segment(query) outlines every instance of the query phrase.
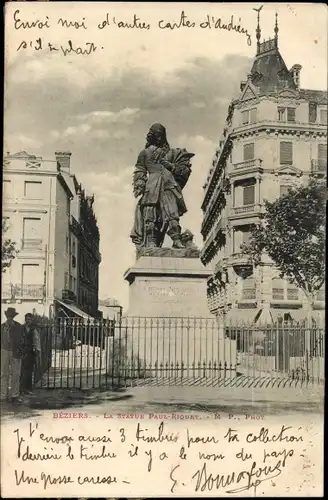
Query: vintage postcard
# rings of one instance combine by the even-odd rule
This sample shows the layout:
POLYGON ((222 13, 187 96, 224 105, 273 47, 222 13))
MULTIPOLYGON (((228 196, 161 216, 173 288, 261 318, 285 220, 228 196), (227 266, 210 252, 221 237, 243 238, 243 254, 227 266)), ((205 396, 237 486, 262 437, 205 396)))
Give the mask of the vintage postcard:
POLYGON ((3 498, 98 498, 323 496, 323 396, 324 392, 325 222, 327 159, 327 6, 323 4, 271 3, 188 3, 50 2, 8 2, 5 7, 5 85, 2 230, 1 348, 1 493, 3 498))

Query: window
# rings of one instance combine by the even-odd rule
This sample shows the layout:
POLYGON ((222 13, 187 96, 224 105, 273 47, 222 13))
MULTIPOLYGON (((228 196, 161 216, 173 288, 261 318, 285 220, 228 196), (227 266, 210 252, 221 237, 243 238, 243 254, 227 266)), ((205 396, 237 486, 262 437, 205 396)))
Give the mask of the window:
POLYGON ((67 198, 66 203, 66 214, 69 215, 70 215, 70 200, 71 199, 67 198))
POLYGON ((320 112, 320 122, 321 124, 325 124, 326 126, 327 122, 327 109, 321 109, 320 112))
POLYGON ((24 197, 26 197, 32 199, 42 199, 42 182, 40 181, 25 181, 24 184, 24 197))
POLYGON ((42 249, 41 226, 41 218, 23 218, 23 249, 34 249, 38 250, 42 249))
POLYGON ((251 123, 255 123, 257 120, 257 109, 255 108, 253 108, 249 110, 242 111, 241 116, 242 114, 242 123, 243 125, 251 123))
POLYGON ((272 281, 272 299, 275 300, 283 300, 284 298, 284 280, 277 278, 273 278, 272 281))
POLYGON ((65 250, 66 254, 68 254, 69 250, 69 238, 67 234, 66 235, 65 250))
POLYGON ((254 278, 247 278, 243 280, 243 284, 242 297, 245 300, 255 300, 256 298, 256 293, 255 282, 254 278))
POLYGON ((249 111, 247 110, 248 111, 243 111, 242 114, 242 124, 245 125, 243 124, 248 124, 249 122, 249 111))
POLYGON ((254 143, 244 144, 244 161, 253 160, 254 158, 254 143))
POLYGON ((280 144, 280 164, 283 165, 292 165, 293 163, 293 142, 281 141, 280 144))
POLYGON ((67 289, 68 287, 68 272, 65 272, 64 277, 64 289, 67 289))
POLYGON ((74 255, 72 255, 72 267, 75 268, 76 268, 76 256, 74 255))
POLYGON ((37 283, 42 284, 43 282, 43 277, 41 271, 40 273, 40 268, 39 264, 23 264, 22 267, 22 285, 26 285, 35 284, 37 283))
POLYGON ((298 289, 295 284, 289 283, 287 285, 287 300, 298 300, 299 298, 299 293, 298 289))
POLYGON ((250 110, 250 123, 255 123, 257 120, 257 110, 258 109, 254 108, 250 110))
POLYGON ((288 122, 295 122, 295 108, 278 107, 278 119, 279 121, 288 122))
POLYGON ((254 184, 251 185, 243 186, 243 205, 251 205, 255 203, 255 188, 254 184))
POLYGON ((75 255, 76 255, 76 244, 74 240, 72 242, 72 254, 75 255))
POLYGON ((310 102, 309 105, 309 123, 316 123, 317 119, 317 104, 313 102, 310 102))
POLYGON ((289 191, 291 188, 292 187, 288 184, 281 184, 280 187, 280 197, 288 195, 289 191))
POLYGON ((12 195, 12 185, 10 180, 3 179, 3 193, 4 199, 10 199, 12 195))

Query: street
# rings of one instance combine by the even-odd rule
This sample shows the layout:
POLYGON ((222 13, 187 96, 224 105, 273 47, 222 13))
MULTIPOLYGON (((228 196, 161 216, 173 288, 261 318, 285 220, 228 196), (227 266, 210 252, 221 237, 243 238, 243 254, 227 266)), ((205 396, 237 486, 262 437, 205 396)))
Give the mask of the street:
POLYGON ((232 415, 243 418, 255 416, 273 416, 299 414, 319 414, 323 412, 323 388, 318 386, 278 388, 252 388, 224 387, 220 388, 206 387, 136 387, 116 390, 94 389, 83 391, 75 389, 37 389, 33 395, 25 397, 22 404, 14 406, 8 403, 2 403, 2 421, 17 419, 36 418, 43 416, 52 417, 55 413, 57 418, 66 418, 58 414, 85 414, 89 417, 94 416, 112 416, 120 414, 134 418, 141 414, 146 416, 163 414, 170 415, 174 414, 179 418, 187 418, 192 415, 201 418, 223 418, 232 415))

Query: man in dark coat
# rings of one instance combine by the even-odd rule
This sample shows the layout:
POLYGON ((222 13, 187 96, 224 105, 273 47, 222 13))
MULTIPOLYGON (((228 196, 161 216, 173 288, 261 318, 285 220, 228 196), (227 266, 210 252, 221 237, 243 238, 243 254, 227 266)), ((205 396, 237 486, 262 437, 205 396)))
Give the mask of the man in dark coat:
POLYGON ((23 325, 13 320, 18 314, 14 307, 9 307, 5 312, 6 320, 1 326, 1 400, 6 399, 15 402, 21 402, 20 396, 20 384, 21 360, 23 353, 23 325))
POLYGON ((23 340, 23 354, 21 366, 20 387, 21 394, 32 394, 33 384, 33 374, 35 366, 40 362, 41 347, 40 344, 40 338, 38 330, 33 322, 33 314, 27 313, 25 316, 25 323, 23 327, 24 331, 23 340))

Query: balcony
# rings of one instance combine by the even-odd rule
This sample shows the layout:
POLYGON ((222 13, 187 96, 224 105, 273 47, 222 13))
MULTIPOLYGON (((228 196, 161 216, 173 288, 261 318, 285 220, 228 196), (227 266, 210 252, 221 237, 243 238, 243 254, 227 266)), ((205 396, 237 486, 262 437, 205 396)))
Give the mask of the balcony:
POLYGON ((36 239, 24 238, 22 241, 22 250, 31 251, 42 251, 42 239, 36 239))
POLYGON ((77 300, 76 294, 71 290, 67 289, 63 289, 62 292, 62 299, 64 302, 71 303, 75 303, 77 300))
POLYGON ((284 300, 284 296, 285 296, 283 288, 273 288, 272 291, 272 299, 275 300, 284 300))
POLYGON ((233 219, 246 218, 249 216, 253 216, 252 217, 260 215, 261 211, 261 204, 257 204, 253 203, 255 204, 244 205, 231 208, 231 212, 229 216, 229 219, 233 219))
POLYGON ((12 284, 4 283, 3 282, 1 289, 1 298, 4 299, 11 299, 13 294, 12 293, 12 284))
POLYGON ((327 159, 312 159, 311 162, 311 172, 313 173, 322 174, 326 174, 327 170, 327 159))
POLYGON ((275 303, 282 303, 290 306, 294 304, 295 306, 300 307, 301 303, 301 299, 299 294, 299 290, 296 288, 287 288, 287 290, 281 287, 273 287, 272 290, 272 302, 275 303))
POLYGON ((20 285, 15 285, 15 298, 28 299, 39 299, 37 300, 44 298, 45 294, 45 286, 43 285, 24 284, 20 285))
POLYGON ((240 252, 238 253, 233 253, 229 259, 229 262, 233 267, 238 276, 245 278, 249 277, 252 273, 253 271, 253 267, 251 259, 249 255, 240 252))
POLYGON ((256 171, 262 171, 262 160, 258 158, 256 159, 247 160, 234 164, 234 169, 231 173, 231 176, 242 173, 247 172, 245 173, 256 171))
POLYGON ((237 252, 239 253, 233 253, 230 258, 230 262, 233 266, 248 265, 252 265, 251 259, 248 255, 241 252, 237 252))
POLYGON ((242 292, 242 300, 256 300, 256 289, 254 288, 250 288, 248 289, 244 289, 242 292))
POLYGON ((45 285, 27 284, 3 284, 1 294, 1 298, 5 300, 16 300, 14 299, 21 300, 42 300, 45 296, 45 285))

